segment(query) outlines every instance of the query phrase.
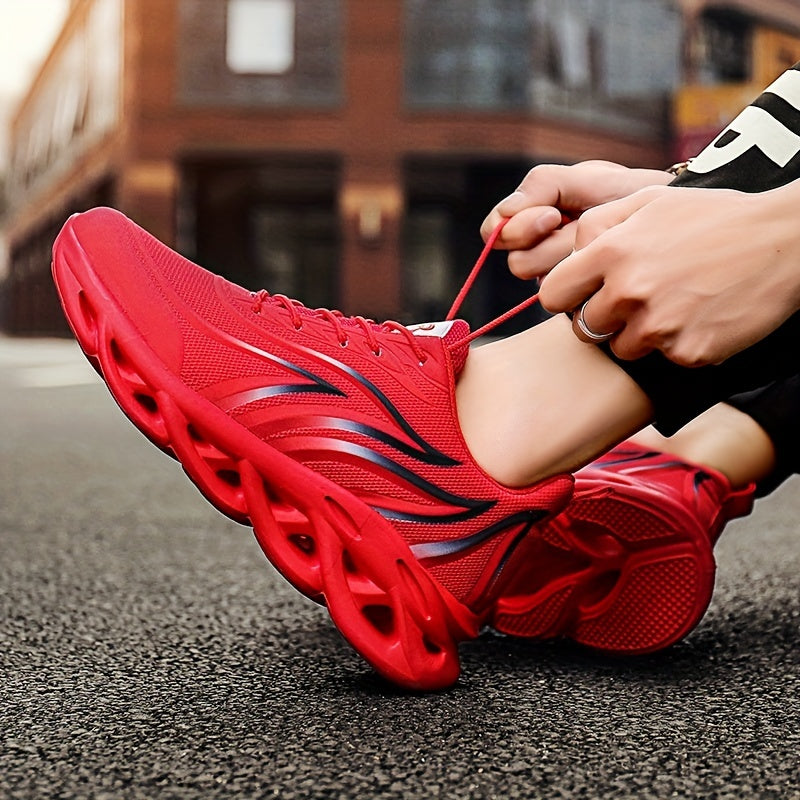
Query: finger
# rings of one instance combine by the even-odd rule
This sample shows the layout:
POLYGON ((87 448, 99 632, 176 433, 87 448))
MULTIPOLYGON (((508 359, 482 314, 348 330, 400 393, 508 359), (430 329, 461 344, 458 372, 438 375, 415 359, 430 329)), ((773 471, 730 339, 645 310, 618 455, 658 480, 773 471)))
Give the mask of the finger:
POLYGON ((573 177, 573 170, 564 165, 542 164, 534 167, 528 172, 523 180, 513 193, 499 202, 496 206, 502 215, 512 216, 529 207, 546 205, 561 208, 562 189, 575 183, 577 179, 573 177))
POLYGON ((603 285, 604 273, 604 261, 595 255, 597 248, 590 245, 582 250, 573 252, 553 267, 542 279, 539 291, 539 301, 544 308, 551 313, 568 312, 579 307, 582 302, 600 290, 603 285))
MULTIPOLYGON (((549 207, 557 209, 561 212, 567 212, 567 216, 576 216, 595 201, 587 202, 587 183, 584 170, 573 166, 550 164, 540 164, 531 169, 515 191, 502 200, 494 207, 481 226, 481 234, 485 240, 503 217, 513 217, 527 209, 537 207, 549 207)), ((599 164, 604 162, 589 162, 599 164)))
POLYGON ((534 246, 562 223, 562 215, 557 209, 550 206, 535 206, 523 210, 512 216, 503 216, 495 208, 484 221, 480 230, 481 235, 485 242, 503 219, 509 219, 495 245, 497 249, 515 250, 520 249, 528 249, 534 246))
MULTIPOLYGON (((482 223, 480 227, 480 235, 484 242, 486 242, 491 234, 500 223, 506 218, 501 215, 495 206, 482 223)), ((500 245, 496 243, 496 248, 500 245)))
POLYGON ((645 186, 662 185, 669 180, 669 175, 659 170, 633 170, 615 163, 601 160, 593 160, 571 165, 545 164, 538 165, 529 171, 516 190, 497 204, 500 215, 511 216, 528 207, 538 205, 553 206, 564 212, 579 214, 586 209, 609 202, 632 193, 645 186))
POLYGON ((656 348, 644 338, 639 331, 637 326, 633 320, 629 320, 617 336, 611 339, 610 344, 612 352, 619 358, 625 360, 634 360, 639 359, 652 352, 656 348))
POLYGON ((552 268, 572 252, 575 238, 575 222, 555 230, 531 249, 522 249, 512 250, 507 258, 510 271, 517 277, 526 280, 546 275, 552 268))
MULTIPOLYGON (((612 352, 619 358, 625 360, 634 360, 642 358, 655 350, 663 350, 665 356, 670 357, 663 347, 670 347, 675 338, 675 331, 665 329, 661 326, 654 326, 651 312, 646 304, 630 303, 623 303, 615 313, 617 317, 624 317, 624 325, 618 334, 610 342, 612 352)), ((600 301, 605 303, 605 298, 601 297, 600 301)))

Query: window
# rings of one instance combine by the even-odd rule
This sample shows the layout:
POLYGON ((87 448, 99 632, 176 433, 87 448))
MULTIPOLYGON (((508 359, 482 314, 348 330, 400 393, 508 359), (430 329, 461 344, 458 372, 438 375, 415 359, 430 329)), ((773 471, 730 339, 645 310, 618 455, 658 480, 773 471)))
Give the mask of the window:
POLYGON ((344 100, 343 54, 344 0, 191 0, 174 0, 178 9, 178 31, 176 99, 182 107, 210 107, 326 109, 339 107, 344 100))
POLYGON ((295 0, 228 0, 227 11, 226 61, 230 71, 241 74, 284 74, 293 67, 295 58, 295 0))
POLYGON ((406 101, 413 108, 461 108, 499 110, 526 107, 526 80, 529 69, 529 40, 525 17, 528 0, 435 0, 405 0, 405 71, 406 101))
POLYGON ((753 25, 746 18, 726 9, 711 9, 703 16, 702 37, 702 64, 700 72, 701 80, 706 83, 743 82, 748 79, 750 72, 750 63, 751 41, 753 25))

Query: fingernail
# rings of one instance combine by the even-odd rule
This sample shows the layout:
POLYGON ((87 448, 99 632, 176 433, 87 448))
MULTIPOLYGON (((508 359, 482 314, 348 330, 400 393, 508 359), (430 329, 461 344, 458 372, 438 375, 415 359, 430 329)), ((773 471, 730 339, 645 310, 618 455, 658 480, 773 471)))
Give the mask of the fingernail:
POLYGON ((537 222, 541 230, 551 230, 561 225, 562 223, 562 214, 558 209, 551 207, 546 210, 538 217, 537 222))
POLYGON ((497 209, 501 214, 510 216, 523 208, 525 195, 519 191, 515 191, 503 199, 497 204, 497 209))

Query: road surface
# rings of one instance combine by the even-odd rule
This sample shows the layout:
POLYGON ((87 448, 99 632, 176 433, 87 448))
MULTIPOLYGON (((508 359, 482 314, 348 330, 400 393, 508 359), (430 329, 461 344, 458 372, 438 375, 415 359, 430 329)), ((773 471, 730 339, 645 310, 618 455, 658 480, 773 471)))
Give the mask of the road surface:
POLYGON ((297 594, 264 559, 250 530, 226 520, 205 502, 177 465, 150 445, 122 415, 71 341, 0 340, 0 797, 5 798, 443 798, 800 798, 800 484, 794 478, 744 520, 730 524, 717 548, 719 567, 716 596, 704 621, 688 639, 664 654, 631 660, 604 659, 564 643, 535 644, 489 635, 463 646, 463 677, 454 689, 418 696, 397 691, 372 674, 332 628, 324 610, 297 594))

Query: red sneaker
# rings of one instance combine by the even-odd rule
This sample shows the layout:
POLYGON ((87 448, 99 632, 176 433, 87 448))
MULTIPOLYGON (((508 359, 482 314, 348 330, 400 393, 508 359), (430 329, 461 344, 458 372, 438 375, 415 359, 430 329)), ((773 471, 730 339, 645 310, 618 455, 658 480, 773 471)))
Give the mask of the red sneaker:
POLYGON ((476 465, 462 440, 453 388, 475 334, 460 320, 408 328, 392 321, 382 324, 324 309, 312 310, 283 296, 245 290, 190 263, 114 210, 98 209, 70 218, 54 245, 53 273, 68 319, 83 350, 99 370, 124 413, 157 445, 175 456, 204 495, 223 513, 252 526, 267 557, 298 590, 326 604, 333 621, 350 643, 380 674, 405 687, 431 690, 452 684, 459 674, 457 642, 476 636, 489 615, 522 541, 536 524, 562 509, 572 492, 572 476, 559 476, 520 491, 501 486, 476 465))
POLYGON ((647 451, 631 443, 624 443, 577 473, 573 501, 534 538, 524 542, 514 564, 526 563, 506 586, 491 623, 499 632, 541 639, 563 636, 601 651, 623 654, 641 654, 660 650, 681 639, 696 626, 707 609, 713 591, 715 570, 713 547, 728 520, 748 514, 752 510, 754 486, 734 492, 725 476, 713 470, 686 463, 669 454, 647 451))

